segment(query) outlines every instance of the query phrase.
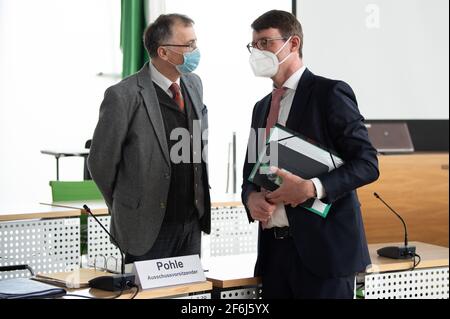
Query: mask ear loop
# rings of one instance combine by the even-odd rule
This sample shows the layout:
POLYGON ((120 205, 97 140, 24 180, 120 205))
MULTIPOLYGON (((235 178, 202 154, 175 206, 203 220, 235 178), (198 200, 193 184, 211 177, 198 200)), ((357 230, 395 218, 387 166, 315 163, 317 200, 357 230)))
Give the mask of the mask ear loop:
POLYGON ((281 52, 281 51, 287 44, 291 40, 292 36, 290 36, 286 41, 282 47, 274 54, 277 55, 281 52))
POLYGON ((180 55, 184 55, 184 53, 181 53, 173 50, 168 47, 166 47, 167 49, 168 50, 175 53, 180 55))
MULTIPOLYGON (((277 52, 276 54, 275 52, 275 54, 277 57, 279 53, 280 55, 281 50, 283 50, 287 43, 288 44, 290 40, 291 42, 292 36, 292 34, 286 41, 283 45, 277 52)), ((285 57, 282 61, 278 63, 279 65, 283 63, 291 56, 292 52, 288 54, 287 57, 285 57)))
POLYGON ((169 62, 171 65, 176 67, 177 66, 183 65, 185 60, 184 53, 181 53, 173 50, 168 47, 165 48, 170 51, 183 56, 183 63, 178 65, 173 63, 169 60, 169 56, 167 62, 169 62))
POLYGON ((286 61, 292 54, 292 51, 289 55, 288 53, 288 57, 287 55, 280 63, 279 61, 279 65, 280 65, 286 61))
MULTIPOLYGON (((278 56, 278 55, 284 48, 291 39, 292 37, 291 35, 286 41, 284 45, 279 49, 275 55, 278 56)), ((292 54, 294 52, 292 52, 286 56, 280 63, 279 61, 279 65, 280 65, 286 61, 292 54)))

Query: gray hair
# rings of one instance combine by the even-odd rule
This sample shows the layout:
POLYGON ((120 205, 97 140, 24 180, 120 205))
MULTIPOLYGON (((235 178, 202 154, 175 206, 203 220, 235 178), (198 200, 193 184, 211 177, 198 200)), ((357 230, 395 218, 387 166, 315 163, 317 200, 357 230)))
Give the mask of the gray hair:
POLYGON ((144 33, 143 38, 144 45, 150 57, 156 57, 158 47, 162 45, 172 37, 172 27, 175 23, 180 22, 186 26, 190 26, 194 24, 193 20, 185 15, 179 14, 162 14, 151 24, 147 27, 144 33))

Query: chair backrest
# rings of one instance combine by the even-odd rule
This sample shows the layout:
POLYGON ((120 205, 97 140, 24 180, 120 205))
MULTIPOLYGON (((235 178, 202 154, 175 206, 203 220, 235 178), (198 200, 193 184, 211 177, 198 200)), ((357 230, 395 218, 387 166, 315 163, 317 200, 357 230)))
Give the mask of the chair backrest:
MULTIPOLYGON (((84 180, 91 180, 92 178, 89 171, 87 164, 87 156, 84 156, 84 170, 83 177, 84 175, 84 180)), ((90 149, 92 143, 92 139, 90 139, 85 142, 85 147, 86 149, 90 149)))
POLYGON ((104 198, 93 180, 86 180, 84 181, 50 181, 50 185, 52 190, 52 198, 53 202, 69 201, 90 200, 99 200, 104 198))

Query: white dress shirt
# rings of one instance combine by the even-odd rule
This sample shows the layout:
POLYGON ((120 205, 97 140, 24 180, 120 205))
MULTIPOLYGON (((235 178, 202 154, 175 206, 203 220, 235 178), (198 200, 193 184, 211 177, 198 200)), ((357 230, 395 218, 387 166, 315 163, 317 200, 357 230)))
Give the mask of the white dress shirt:
MULTIPOLYGON (((151 70, 151 74, 152 80, 155 83, 165 92, 172 98, 173 98, 173 94, 170 89, 169 89, 173 82, 170 80, 157 70, 155 66, 150 62, 149 65, 151 70)), ((175 83, 177 83, 180 87, 180 78, 178 78, 175 83)))
MULTIPOLYGON (((286 81, 282 86, 288 89, 286 91, 283 95, 282 99, 280 103, 280 109, 277 123, 285 126, 287 121, 298 85, 301 78, 307 66, 303 66, 293 74, 286 81)), ((272 216, 269 220, 266 228, 278 227, 282 227, 289 226, 289 224, 286 213, 285 208, 283 204, 277 204, 277 207, 274 212, 272 216)), ((321 182, 318 178, 311 179, 315 187, 318 200, 325 197, 325 191, 323 186, 321 182)))

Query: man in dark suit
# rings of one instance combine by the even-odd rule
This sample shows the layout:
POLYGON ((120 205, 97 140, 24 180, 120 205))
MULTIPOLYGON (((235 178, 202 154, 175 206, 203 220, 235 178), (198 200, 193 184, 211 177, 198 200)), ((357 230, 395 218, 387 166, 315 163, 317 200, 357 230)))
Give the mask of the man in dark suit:
POLYGON ((253 130, 263 129, 265 137, 276 122, 336 152, 346 162, 341 167, 310 180, 306 180, 275 167, 273 171, 283 179, 282 185, 275 192, 269 192, 248 181, 249 176, 254 164, 249 153, 255 154, 259 134, 252 134, 257 138, 249 141, 248 150, 243 172, 242 200, 247 210, 250 221, 259 221, 261 226, 259 235, 258 258, 255 271, 262 279, 264 298, 353 298, 356 273, 364 270, 370 261, 356 189, 376 180, 379 176, 377 154, 371 144, 352 89, 346 83, 316 76, 304 66, 302 58, 303 34, 299 21, 288 12, 274 10, 266 13, 253 22, 253 42, 248 45, 251 55, 250 62, 256 76, 271 77, 274 87, 273 92, 262 99, 254 107, 251 126, 253 130), (317 198, 332 205, 326 219, 314 214, 298 205, 311 198, 317 198))
POLYGON ((151 59, 140 71, 107 89, 100 111, 100 116, 92 141, 88 162, 91 175, 102 193, 111 214, 111 231, 126 254, 126 263, 143 260, 186 255, 201 254, 201 231, 210 233, 210 198, 205 153, 206 140, 201 140, 208 127, 206 107, 203 103, 202 83, 199 77, 191 72, 196 68, 200 58, 192 20, 183 14, 161 15, 144 33, 144 43, 151 59))

